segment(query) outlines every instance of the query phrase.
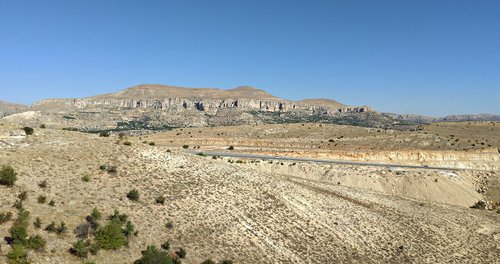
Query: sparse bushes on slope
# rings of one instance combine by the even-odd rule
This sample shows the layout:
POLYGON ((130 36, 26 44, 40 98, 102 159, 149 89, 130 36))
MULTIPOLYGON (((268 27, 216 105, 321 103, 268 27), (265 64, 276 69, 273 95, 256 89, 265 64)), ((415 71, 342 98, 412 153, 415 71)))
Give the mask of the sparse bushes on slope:
POLYGON ((120 214, 120 212, 116 210, 113 214, 108 217, 108 221, 104 226, 100 227, 99 220, 101 219, 102 215, 97 208, 94 208, 91 214, 85 218, 87 222, 83 223, 76 228, 75 231, 76 236, 80 238, 73 246, 70 250, 71 253, 75 255, 84 258, 90 253, 96 255, 100 249, 108 250, 112 250, 120 248, 128 243, 129 236, 138 234, 132 222, 127 220, 128 216, 125 214, 120 214))
POLYGON ((12 187, 17 179, 17 172, 9 165, 3 165, 1 169, 0 170, 0 185, 4 185, 10 187, 12 187))
POLYGON ((45 248, 46 242, 41 236, 37 235, 33 235, 28 238, 28 234, 27 230, 29 223, 29 212, 22 209, 18 211, 18 216, 11 228, 9 229, 10 236, 7 240, 12 247, 11 251, 7 254, 8 263, 28 263, 27 254, 27 249, 39 250, 43 250, 45 248))
POLYGON ((134 262, 134 264, 174 264, 173 260, 168 253, 157 249, 155 246, 148 246, 146 250, 142 252, 142 257, 134 262))

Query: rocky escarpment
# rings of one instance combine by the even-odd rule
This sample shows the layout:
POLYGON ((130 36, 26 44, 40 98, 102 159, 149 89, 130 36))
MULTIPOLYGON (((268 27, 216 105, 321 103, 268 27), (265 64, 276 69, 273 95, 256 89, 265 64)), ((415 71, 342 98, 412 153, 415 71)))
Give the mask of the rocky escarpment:
POLYGON ((50 99, 41 101, 34 104, 34 108, 69 108, 78 109, 105 108, 118 109, 147 109, 174 112, 180 112, 188 110, 192 110, 206 112, 215 112, 220 109, 236 109, 246 111, 287 112, 294 111, 303 112, 309 114, 323 114, 332 115, 337 113, 356 112, 367 112, 373 110, 366 106, 358 107, 347 106, 331 100, 322 99, 323 104, 319 104, 318 101, 292 101, 278 98, 258 89, 250 87, 239 87, 231 90, 209 89, 195 89, 156 85, 141 85, 133 87, 114 94, 109 94, 80 99, 50 99))
POLYGON ((148 99, 144 100, 138 99, 76 99, 67 105, 80 109, 98 107, 103 108, 153 109, 177 112, 187 110, 195 110, 209 112, 220 109, 234 109, 278 112, 301 111, 305 111, 311 114, 331 114, 347 112, 366 112, 372 110, 367 107, 354 107, 344 106, 337 108, 300 103, 286 100, 280 100, 266 99, 262 100, 256 99, 207 99, 195 100, 188 98, 164 98, 155 100, 148 99))

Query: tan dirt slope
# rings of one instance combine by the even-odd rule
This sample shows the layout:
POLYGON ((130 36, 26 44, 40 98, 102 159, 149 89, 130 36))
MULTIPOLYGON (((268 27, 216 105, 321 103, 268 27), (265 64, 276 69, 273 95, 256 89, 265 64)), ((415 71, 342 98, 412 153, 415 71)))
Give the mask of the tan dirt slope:
MULTIPOLYGON (((199 263, 209 257, 216 260, 230 258, 239 263, 401 263, 406 262, 425 263, 496 263, 500 258, 500 215, 493 212, 384 194, 374 190, 356 188, 318 178, 304 178, 258 169, 256 163, 230 163, 226 160, 184 154, 178 148, 151 146, 141 143, 144 138, 130 138, 131 146, 116 143, 117 137, 101 138, 94 135, 48 129, 35 129, 35 135, 20 140, 15 140, 0 149, 0 162, 12 165, 19 173, 19 180, 12 189, 0 185, 0 212, 13 211, 12 205, 21 191, 27 191, 29 195, 25 205, 33 217, 41 217, 44 225, 52 221, 64 220, 71 232, 95 206, 108 215, 116 209, 128 214, 139 230, 139 235, 131 240, 129 247, 114 251, 103 251, 89 258, 97 263, 132 263, 149 244, 158 245, 171 238, 173 248, 184 247, 188 255, 182 263, 199 263), (131 202, 124 196, 131 188, 137 188, 141 194, 139 202, 131 202), (119 171, 114 175, 99 171, 100 164, 115 164, 119 171), (54 207, 35 202, 39 194, 55 201, 54 207), (168 200, 164 206, 155 205, 154 198, 163 194, 168 200), (82 182, 81 177, 87 173, 91 178, 91 182, 82 182), (47 179, 48 187, 44 190, 37 185, 47 179), (166 221, 172 221, 174 228, 165 228, 166 221)), ((32 263, 77 263, 82 262, 68 253, 69 246, 77 240, 72 232, 59 236, 30 228, 29 233, 37 233, 48 240, 46 251, 29 253, 32 263)), ((332 173, 333 177, 358 168, 335 167, 332 173)), ((9 246, 1 241, 0 262, 4 262, 9 246)), ((11 222, 0 225, 0 237, 6 236, 11 222)), ((13 131, 18 127, 0 124, 0 130, 13 131)))

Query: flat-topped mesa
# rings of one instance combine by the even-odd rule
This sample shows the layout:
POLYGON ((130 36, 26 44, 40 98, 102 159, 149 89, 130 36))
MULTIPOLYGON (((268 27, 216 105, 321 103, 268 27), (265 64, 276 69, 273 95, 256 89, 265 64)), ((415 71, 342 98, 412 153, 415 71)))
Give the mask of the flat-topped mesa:
MULTIPOLYGON (((300 101, 292 101, 279 98, 272 95, 262 90, 247 86, 243 86, 228 90, 208 88, 185 88, 172 86, 156 85, 140 85, 123 90, 117 93, 100 95, 81 99, 73 99, 64 103, 69 106, 80 109, 100 107, 101 108, 152 109, 175 112, 190 110, 210 112, 216 111, 219 109, 237 109, 245 111, 266 111, 273 112, 306 111, 312 114, 331 114, 347 112, 362 112, 373 111, 368 107, 352 107, 341 104, 332 100, 324 99, 312 99, 300 101)), ((43 101, 38 103, 38 106, 44 105, 43 101)))

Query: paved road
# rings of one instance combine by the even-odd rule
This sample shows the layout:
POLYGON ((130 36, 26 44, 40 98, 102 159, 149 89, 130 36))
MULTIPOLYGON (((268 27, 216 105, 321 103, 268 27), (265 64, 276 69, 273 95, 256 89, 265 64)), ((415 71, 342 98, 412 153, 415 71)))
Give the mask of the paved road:
POLYGON ((320 163, 337 164, 363 166, 388 167, 389 168, 407 168, 418 169, 441 170, 467 170, 465 169, 456 168, 440 167, 422 166, 416 165, 404 165, 398 164, 378 163, 358 162, 354 161, 334 160, 318 159, 312 158, 290 157, 273 156, 261 155, 250 154, 231 152, 222 152, 200 151, 188 150, 189 153, 194 154, 202 153, 208 156, 216 156, 238 158, 248 158, 252 159, 273 160, 285 161, 306 162, 313 162, 320 163))

